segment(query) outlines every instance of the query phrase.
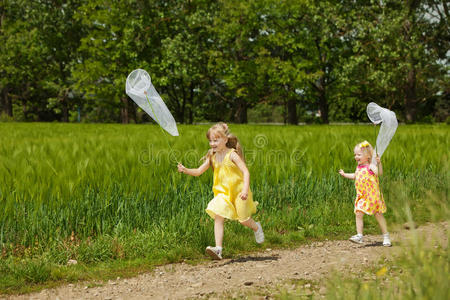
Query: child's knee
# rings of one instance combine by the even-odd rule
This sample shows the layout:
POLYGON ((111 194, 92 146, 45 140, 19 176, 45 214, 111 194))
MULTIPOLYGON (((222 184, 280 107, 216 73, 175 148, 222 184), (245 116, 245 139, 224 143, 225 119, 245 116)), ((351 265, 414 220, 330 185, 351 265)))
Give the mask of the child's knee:
POLYGON ((223 223, 225 218, 219 215, 216 215, 215 218, 214 217, 216 223, 223 223))
POLYGON ((245 226, 250 220, 252 218, 248 218, 244 220, 239 220, 239 223, 245 226))

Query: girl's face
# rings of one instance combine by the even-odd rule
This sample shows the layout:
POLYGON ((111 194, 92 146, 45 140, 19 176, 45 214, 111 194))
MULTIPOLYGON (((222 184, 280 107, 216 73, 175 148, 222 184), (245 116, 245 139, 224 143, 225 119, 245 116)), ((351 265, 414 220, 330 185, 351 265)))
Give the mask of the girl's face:
POLYGON ((209 144, 214 153, 219 151, 219 152, 224 150, 227 148, 226 145, 226 144, 228 140, 226 137, 218 134, 212 134, 210 137, 209 144))
POLYGON ((359 147, 355 147, 354 150, 354 157, 358 165, 362 165, 367 164, 369 163, 369 159, 367 155, 365 155, 359 147))

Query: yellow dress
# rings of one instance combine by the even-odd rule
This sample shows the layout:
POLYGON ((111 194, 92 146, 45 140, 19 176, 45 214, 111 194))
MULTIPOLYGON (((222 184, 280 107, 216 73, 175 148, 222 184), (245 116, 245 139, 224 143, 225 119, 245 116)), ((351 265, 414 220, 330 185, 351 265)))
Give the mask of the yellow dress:
POLYGON ((379 188, 379 183, 378 178, 369 167, 368 165, 359 165, 356 170, 355 175, 355 186, 357 194, 355 202, 354 212, 361 211, 368 215, 372 215, 376 213, 386 213, 386 206, 384 200, 379 188))
POLYGON ((244 182, 242 172, 235 163, 234 164, 230 157, 231 153, 236 150, 232 149, 225 156, 222 162, 217 162, 214 154, 211 159, 214 170, 214 181, 213 186, 214 198, 209 203, 205 211, 214 219, 216 215, 218 215, 231 220, 236 220, 243 222, 251 218, 252 214, 256 213, 256 206, 258 203, 253 201, 252 193, 249 189, 248 199, 242 200, 239 196, 242 190, 244 182))

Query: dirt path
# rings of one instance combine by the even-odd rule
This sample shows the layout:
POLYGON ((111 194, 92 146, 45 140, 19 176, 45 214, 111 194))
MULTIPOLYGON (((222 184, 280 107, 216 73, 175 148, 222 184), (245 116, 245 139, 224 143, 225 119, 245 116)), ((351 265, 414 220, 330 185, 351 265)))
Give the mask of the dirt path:
MULTIPOLYGON (((378 261, 382 256, 389 257, 401 250, 400 242, 411 238, 413 232, 403 229, 391 235, 394 246, 390 248, 382 247, 381 236, 367 236, 365 244, 361 245, 354 244, 348 241, 333 241, 319 242, 289 250, 275 250, 267 249, 262 252, 240 257, 218 261, 211 261, 194 266, 183 263, 163 266, 157 268, 152 272, 128 279, 120 279, 104 283, 100 286, 87 288, 87 283, 71 284, 53 289, 44 290, 39 293, 17 296, 10 296, 2 299, 133 299, 172 299, 232 297, 255 291, 267 290, 278 285, 292 285, 289 280, 320 280, 327 276, 332 270, 339 270, 350 273, 378 261)), ((436 224, 429 224, 418 227, 417 232, 425 238, 439 236, 444 246, 447 242, 448 222, 436 224)), ((319 292, 323 293, 325 288, 321 288, 319 292)))

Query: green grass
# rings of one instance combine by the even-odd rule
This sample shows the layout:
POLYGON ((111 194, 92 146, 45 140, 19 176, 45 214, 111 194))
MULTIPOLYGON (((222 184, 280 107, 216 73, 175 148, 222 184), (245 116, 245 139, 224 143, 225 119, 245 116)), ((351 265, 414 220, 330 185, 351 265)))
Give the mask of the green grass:
MULTIPOLYGON (((209 126, 179 126, 180 137, 168 137, 170 150, 160 129, 155 125, 0 123, 0 217, 0 273, 0 291, 17 291, 25 282, 38 285, 54 281, 83 279, 83 272, 65 265, 69 259, 76 259, 83 267, 95 269, 99 265, 142 261, 149 265, 202 258, 206 246, 214 242, 213 223, 203 210, 212 196, 212 171, 197 178, 176 173, 176 158, 188 167, 196 167, 209 147, 205 135, 209 126)), ((354 171, 353 146, 364 139, 374 142, 373 126, 282 126, 232 125, 231 129, 240 139, 245 151, 255 200, 260 203, 255 218, 262 221, 268 242, 263 247, 283 247, 320 239, 346 236, 354 231, 353 199, 355 194, 353 183, 336 174, 340 167, 349 172, 354 171)), ((389 223, 404 223, 410 213, 418 223, 430 220, 426 200, 430 193, 440 199, 437 204, 448 205, 448 150, 449 128, 445 125, 401 126, 382 159, 385 173, 381 182, 388 209, 386 216, 389 223)), ((230 222, 226 224, 225 256, 260 249, 253 241, 251 232, 238 224, 230 222)), ((366 217, 366 232, 379 232, 375 220, 366 217)))
POLYGON ((447 300, 450 294, 450 289, 448 283, 450 280, 450 260, 448 244, 443 247, 426 245, 417 239, 409 245, 404 245, 404 251, 402 255, 387 263, 381 264, 369 271, 360 274, 356 277, 342 277, 342 274, 336 275, 329 280, 328 285, 327 299, 424 299, 447 300))
POLYGON ((403 244, 401 254, 389 260, 383 259, 361 271, 352 273, 335 271, 330 277, 320 281, 309 282, 310 288, 305 288, 305 281, 301 280, 293 282, 290 291, 283 288, 273 292, 272 296, 276 299, 288 300, 293 299, 360 299, 364 300, 389 299, 422 299, 447 300, 450 293, 449 283, 450 277, 450 251, 448 245, 436 242, 429 244, 423 242, 424 236, 416 235, 411 242, 403 244))

